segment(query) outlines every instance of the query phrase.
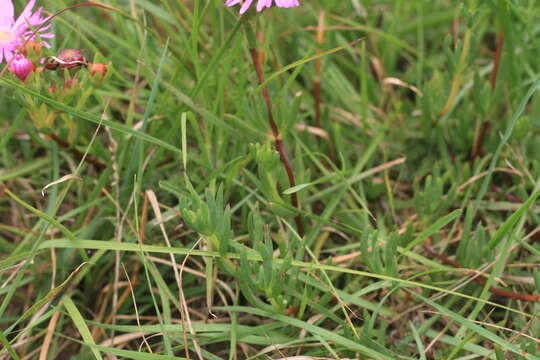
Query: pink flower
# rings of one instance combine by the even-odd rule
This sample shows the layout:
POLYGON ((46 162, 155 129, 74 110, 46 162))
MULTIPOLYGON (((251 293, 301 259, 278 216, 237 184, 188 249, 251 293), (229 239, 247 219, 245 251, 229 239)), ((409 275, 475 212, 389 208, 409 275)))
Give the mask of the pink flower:
POLYGON ((21 55, 16 55, 9 67, 9 70, 17 76, 20 80, 24 81, 30 73, 34 71, 35 67, 32 61, 25 57, 21 55))
MULTIPOLYGON (((32 14, 32 10, 36 0, 30 0, 16 21, 14 15, 14 9, 12 0, 0 0, 0 62, 2 64, 4 57, 7 62, 11 61, 17 49, 28 39, 34 40, 35 36, 32 36, 33 28, 46 22, 48 18, 41 17, 42 7, 32 14)), ((55 36, 49 32, 42 33, 50 28, 51 24, 41 27, 38 32, 41 38, 51 38, 55 36)), ((48 43, 42 41, 43 46, 50 47, 48 43)))
MULTIPOLYGON (((282 8, 286 8, 295 7, 300 5, 299 0, 258 0, 256 8, 258 12, 262 11, 264 8, 272 6, 275 1, 275 6, 282 8)), ((254 0, 243 0, 242 6, 240 10, 240 14, 244 14, 249 8, 252 4, 254 0)), ((226 0, 225 5, 230 7, 242 2, 242 0, 226 0)))

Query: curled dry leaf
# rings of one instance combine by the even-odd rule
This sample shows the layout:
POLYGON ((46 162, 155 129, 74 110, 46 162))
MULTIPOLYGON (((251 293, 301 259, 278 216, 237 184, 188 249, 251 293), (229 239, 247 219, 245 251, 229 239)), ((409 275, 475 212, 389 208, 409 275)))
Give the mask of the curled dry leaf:
POLYGON ((311 134, 322 138, 326 140, 330 139, 329 138, 328 132, 318 127, 310 126, 303 124, 300 123, 295 125, 295 128, 300 131, 305 131, 311 134))
POLYGON ((45 197, 45 190, 55 185, 62 183, 66 181, 72 180, 74 179, 78 181, 82 181, 82 179, 79 175, 75 174, 68 174, 48 184, 43 188, 41 192, 43 197, 45 197))
POLYGON ((383 79, 383 84, 386 85, 392 85, 406 88, 412 91, 421 96, 424 94, 416 87, 407 83, 402 80, 398 78, 392 77, 387 77, 383 79))

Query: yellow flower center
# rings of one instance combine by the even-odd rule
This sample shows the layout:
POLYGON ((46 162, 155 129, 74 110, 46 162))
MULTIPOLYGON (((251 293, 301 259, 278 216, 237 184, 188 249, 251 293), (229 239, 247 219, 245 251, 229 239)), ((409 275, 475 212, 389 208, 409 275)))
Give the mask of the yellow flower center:
POLYGON ((4 32, 0 31, 0 44, 7 44, 13 41, 14 37, 11 33, 8 32, 4 32))

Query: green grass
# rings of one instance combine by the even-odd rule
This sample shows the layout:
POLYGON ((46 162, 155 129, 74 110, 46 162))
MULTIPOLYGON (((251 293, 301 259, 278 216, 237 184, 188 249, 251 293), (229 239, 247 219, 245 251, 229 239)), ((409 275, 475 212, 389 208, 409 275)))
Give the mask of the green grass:
MULTIPOLYGON (((0 359, 271 359, 275 358, 440 359, 540 359, 540 248, 538 244, 540 179, 540 65, 540 4, 533 0, 440 1, 352 0, 302 1, 300 8, 268 10, 255 19, 259 50, 264 56, 264 83, 260 84, 251 59, 245 21, 239 21, 237 8, 226 8, 220 0, 111 1, 111 9, 84 7, 72 9, 55 18, 53 47, 41 56, 52 55, 65 48, 83 49, 89 61, 109 64, 108 77, 99 82, 82 68, 77 75, 81 86, 62 91, 65 73, 45 71, 22 82, 7 71, 0 81, 0 359), (294 173, 295 186, 291 186, 274 142, 262 90, 267 87, 275 119, 294 173), (316 34, 324 11, 323 42, 316 34), (320 76, 320 105, 313 90, 320 76), (305 235, 295 224, 298 217, 305 228, 305 235), (290 200, 297 195, 298 209, 290 200)), ((73 3, 53 0, 39 4, 52 13, 73 3)), ((17 12, 25 5, 15 0, 17 12)))

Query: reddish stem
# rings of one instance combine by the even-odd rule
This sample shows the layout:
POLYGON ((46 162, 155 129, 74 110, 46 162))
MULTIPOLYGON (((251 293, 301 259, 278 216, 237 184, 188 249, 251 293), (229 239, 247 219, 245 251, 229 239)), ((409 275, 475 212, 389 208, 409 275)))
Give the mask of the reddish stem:
POLYGON ((321 68, 317 67, 317 72, 315 81, 313 87, 313 93, 315 104, 315 126, 319 128, 321 127, 321 90, 320 73, 320 69, 321 68))
MULTIPOLYGON (((277 151, 278 151, 282 164, 286 171, 290 186, 292 187, 296 186, 293 168, 287 155, 286 150, 277 125, 274 119, 272 107, 268 90, 265 86, 262 89, 262 94, 267 108, 268 120, 272 133, 277 151)), ((258 78, 259 84, 264 84, 264 77, 261 64, 261 60, 257 49, 251 49, 250 52, 252 59, 258 78)), ((305 233, 301 215, 297 214, 295 218, 296 227, 301 238, 305 233)), ((291 200, 292 204, 296 209, 300 210, 297 193, 291 193, 291 200)))
MULTIPOLYGON (((489 288, 492 293, 501 296, 517 300, 532 302, 540 302, 540 295, 522 294, 507 291, 493 286, 489 288)), ((432 248, 428 246, 423 246, 430 254, 438 259, 445 264, 458 268, 462 267, 457 261, 452 260, 445 256, 438 253, 432 248)), ((482 277, 476 277, 472 279, 479 284, 483 286, 487 283, 482 277)))
POLYGON ((472 162, 474 162, 478 156, 482 156, 483 154, 482 150, 482 146, 485 140, 485 138, 489 130, 490 124, 489 120, 484 120, 486 121, 483 121, 479 131, 479 133, 474 143, 473 144, 472 155, 471 153, 472 162))
MULTIPOLYGON (((495 91, 496 87, 501 58, 502 54, 502 50, 504 45, 505 39, 504 31, 502 29, 498 35, 495 55, 494 56, 494 63, 490 79, 491 86, 493 91, 495 91)), ((472 159, 473 163, 477 157, 482 155, 482 147, 490 127, 489 121, 485 120, 482 124, 479 133, 478 137, 473 146, 472 155, 472 159)))
POLYGON ((496 86, 498 73, 502 51, 504 45, 505 39, 504 31, 502 30, 501 30, 498 35, 496 51, 494 59, 494 63, 493 68, 491 74, 491 85, 493 90, 495 90, 496 86))

